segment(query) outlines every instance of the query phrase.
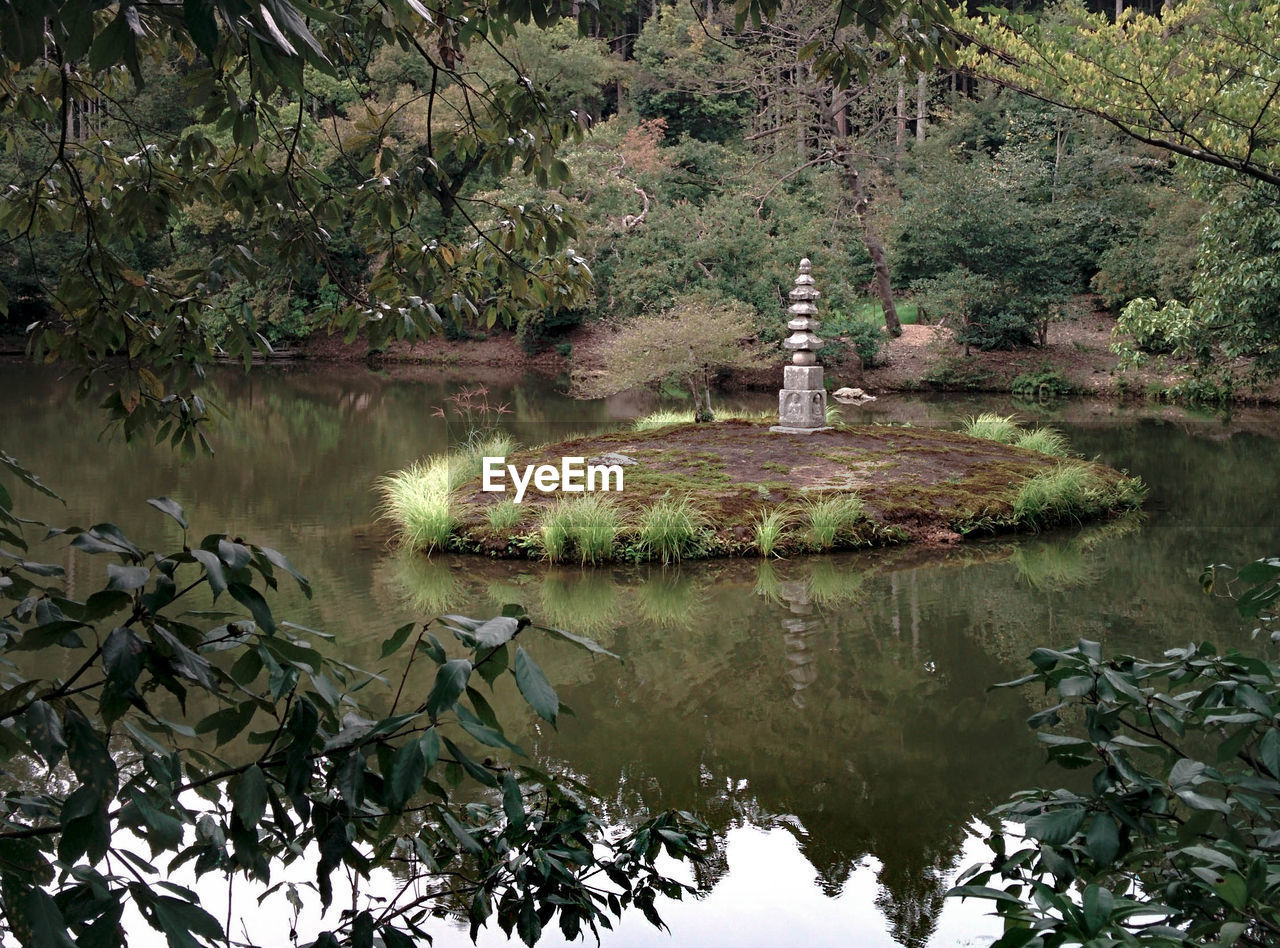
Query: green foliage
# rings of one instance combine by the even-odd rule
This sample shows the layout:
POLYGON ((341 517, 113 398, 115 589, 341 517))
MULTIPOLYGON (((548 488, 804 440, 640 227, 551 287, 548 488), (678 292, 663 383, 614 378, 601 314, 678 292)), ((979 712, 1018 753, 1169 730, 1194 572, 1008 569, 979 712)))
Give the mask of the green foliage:
POLYGON ((736 68, 741 55, 734 45, 724 42, 717 24, 707 24, 689 4, 658 5, 656 15, 648 19, 635 44, 635 57, 639 72, 633 87, 634 104, 642 119, 663 118, 670 143, 684 136, 719 143, 738 136, 753 112, 753 96, 743 88, 740 70, 736 68))
POLYGON ((521 504, 517 504, 512 500, 505 500, 488 506, 485 511, 486 522, 492 530, 502 532, 509 532, 515 529, 523 519, 524 508, 521 504))
POLYGON ((595 565, 611 559, 622 522, 621 514, 616 504, 609 498, 597 493, 587 493, 580 497, 560 500, 543 508, 539 520, 539 538, 546 557, 554 563, 566 558, 571 549, 577 552, 582 563, 595 565))
POLYGON ((1280 371, 1280 266, 1276 261, 1276 248, 1280 246, 1280 189, 1266 185, 1244 186, 1220 173, 1205 172, 1199 176, 1198 189, 1212 204, 1205 216, 1190 302, 1172 299, 1160 306, 1153 298, 1136 298, 1125 307, 1117 323, 1115 348, 1122 356, 1122 364, 1141 364, 1149 354, 1168 354, 1193 360, 1198 373, 1194 384, 1228 392, 1235 385, 1230 374, 1230 361, 1244 356, 1252 361, 1247 379, 1258 382, 1280 371))
POLYGON ((1051 165, 1028 145, 1008 145, 994 158, 932 148, 920 164, 920 180, 912 182, 899 216, 899 237, 894 251, 900 275, 908 279, 921 304, 938 317, 955 313, 962 318, 958 341, 984 349, 1003 349, 1043 342, 1047 325, 1080 277, 1067 251, 1073 236, 1049 201, 1051 165))
POLYGON ((456 521, 451 492, 457 482, 452 476, 449 456, 443 456, 415 462, 405 469, 385 476, 379 485, 384 501, 384 515, 395 523, 404 542, 413 549, 428 552, 446 546, 456 521))
POLYGON ((1089 468, 1077 463, 1060 463, 1054 469, 1032 477, 1021 485, 1013 502, 1014 517, 1017 521, 1043 527, 1095 514, 1113 505, 1107 486, 1089 468))
POLYGON ((1047 365, 1038 371, 1021 374, 1015 377, 1010 387, 1012 394, 1021 398, 1032 399, 1045 403, 1057 400, 1071 393, 1072 385, 1056 370, 1047 365))
POLYGON ((788 508, 776 508, 757 516, 753 524, 754 542, 761 556, 768 557, 774 554, 785 533, 794 522, 795 512, 788 508))
POLYGON ((1002 416, 987 412, 966 420, 962 425, 962 430, 968 435, 1009 444, 1015 443, 1021 433, 1019 425, 1015 422, 1012 416, 1002 416))
MULTIPOLYGON (((1057 457, 1067 457, 1070 453, 1065 435, 1055 429, 1044 427, 1028 431, 1023 429, 1011 416, 1001 416, 994 413, 983 413, 962 422, 962 430, 970 436, 987 439, 1057 457)), ((1047 482, 1040 482, 1037 477, 1035 486, 1030 482, 1023 488, 1027 492, 1027 503, 1037 503, 1036 498, 1043 499, 1054 492, 1056 486, 1047 482)), ((1070 487, 1070 477, 1066 477, 1061 486, 1064 490, 1070 487)))
POLYGON ((598 348, 596 355, 602 370, 577 370, 573 389, 581 396, 600 397, 631 388, 677 379, 683 383, 691 395, 695 421, 711 420, 710 387, 713 373, 727 369, 750 369, 770 364, 768 352, 753 338, 755 332, 749 308, 705 293, 692 296, 666 312, 637 317, 620 328, 598 348))
MULTIPOLYGON (((162 880, 186 863, 194 876, 244 877, 274 893, 279 871, 304 857, 314 868, 319 944, 367 946, 375 935, 390 945, 429 940, 431 919, 449 913, 469 919, 473 934, 491 920, 531 945, 554 918, 568 936, 605 925, 626 906, 636 905, 657 925, 654 898, 687 890, 657 870, 657 856, 698 857, 706 828, 688 815, 663 814, 619 838, 591 812, 587 788, 524 762, 479 689, 509 676, 533 712, 555 724, 558 697, 526 647, 535 634, 601 650, 587 639, 534 625, 518 606, 486 621, 456 616, 402 625, 382 645, 381 657, 400 661, 400 679, 380 693, 377 678, 317 649, 314 633, 277 618, 266 596, 289 576, 310 596, 308 581, 277 551, 219 533, 193 541, 184 510, 166 497, 149 501, 183 530, 183 545, 168 554, 145 551, 111 524, 54 531, 69 540, 69 554, 106 560, 106 584, 79 600, 64 589, 63 567, 29 560, 8 484, 49 491, 7 455, 0 455, 0 539, 6 555, 0 570, 0 633, 7 715, 0 729, 12 761, 0 799, 0 842, 4 849, 3 896, 8 926, 29 945, 124 944, 119 922, 127 908, 176 945, 220 943, 233 936, 189 888, 162 880), (416 854, 399 896, 353 896, 348 910, 332 914, 334 877, 363 876, 394 851, 416 854), (34 658, 66 653, 71 675, 49 679, 25 671, 34 658), (608 898, 589 881, 603 872, 612 880, 608 898), (192 609, 206 595, 221 612, 192 609), (452 656, 436 634, 458 642, 452 656)), ((303 886, 289 886, 288 899, 301 909, 303 886)))
POLYGON ((514 447, 510 439, 502 435, 474 437, 458 451, 413 462, 409 467, 382 477, 377 485, 383 499, 382 515, 395 523, 402 541, 412 549, 428 552, 446 547, 457 521, 454 491, 462 484, 479 476, 483 457, 505 457, 514 447))
MULTIPOLYGON (((882 319, 835 311, 822 318, 822 333, 829 338, 838 337, 852 347, 858 357, 860 367, 865 369, 876 365, 885 342, 882 319)), ((909 322, 901 309, 898 314, 904 323, 909 322)))
MULTIPOLYGON (((948 895, 990 900, 1006 927, 995 948, 1061 944, 1192 945, 1271 944, 1280 928, 1280 729, 1275 722, 1280 700, 1280 664, 1232 651, 1220 656, 1209 643, 1171 649, 1158 661, 1122 655, 1105 658, 1099 643, 1083 640, 1071 649, 1038 648, 1030 657, 1034 672, 998 687, 1042 686, 1051 704, 1028 719, 1053 763, 1086 774, 1068 789, 1022 791, 992 815, 1021 825, 1021 839, 1002 827, 988 839, 994 860, 967 870, 948 895)), ((1247 618, 1271 615, 1280 589, 1280 559, 1259 560, 1241 570, 1238 578, 1249 585, 1237 604, 1247 618)), ((1212 588, 1217 569, 1205 573, 1206 589, 1212 588)))
POLYGON ((661 409, 637 418, 633 423, 634 430, 645 431, 677 424, 686 424, 694 422, 694 412, 690 409, 677 410, 673 409, 661 409))
POLYGON ((1013 443, 1018 447, 1053 456, 1065 457, 1070 454, 1068 443, 1064 435, 1060 432, 1051 428, 1043 427, 1033 430, 1020 433, 1013 443))
POLYGON ((801 513, 806 521, 804 539, 807 546, 815 550, 826 550, 833 546, 839 539, 848 535, 855 524, 866 517, 862 502, 855 494, 844 494, 836 496, 823 497, 806 502, 801 513))
POLYGON ((664 497, 640 513, 637 529, 637 547, 643 557, 661 559, 664 564, 677 562, 686 556, 696 555, 700 548, 702 535, 709 525, 706 517, 686 496, 676 500, 664 497))

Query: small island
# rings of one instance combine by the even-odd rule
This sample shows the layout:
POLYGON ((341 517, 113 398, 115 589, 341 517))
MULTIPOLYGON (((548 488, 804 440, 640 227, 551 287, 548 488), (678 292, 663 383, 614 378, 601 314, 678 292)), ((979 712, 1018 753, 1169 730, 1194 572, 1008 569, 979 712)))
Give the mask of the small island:
POLYGON ((984 534, 1034 530, 1117 514, 1138 507, 1145 491, 1141 481, 1104 466, 1068 457, 1063 437, 1050 429, 1025 431, 1008 419, 985 415, 970 421, 965 432, 887 425, 840 425, 803 435, 771 432, 769 418, 733 418, 712 423, 638 424, 634 429, 584 437, 517 451, 500 438, 473 444, 467 451, 422 463, 385 479, 386 512, 405 542, 415 548, 588 563, 810 553, 910 542, 945 544, 984 534), (480 489, 483 457, 500 457, 519 470, 538 465, 560 466, 565 457, 622 467, 625 478, 622 491, 538 492, 531 484, 519 504, 509 481, 502 492, 480 489))

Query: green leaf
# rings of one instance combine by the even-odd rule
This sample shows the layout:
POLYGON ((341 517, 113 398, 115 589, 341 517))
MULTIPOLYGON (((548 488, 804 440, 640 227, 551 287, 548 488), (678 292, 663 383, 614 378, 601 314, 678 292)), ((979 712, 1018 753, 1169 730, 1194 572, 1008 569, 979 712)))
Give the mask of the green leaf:
POLYGON ((1101 867, 1109 866, 1118 854, 1120 846, 1118 827, 1117 823, 1109 814, 1101 813, 1093 818, 1086 835, 1086 850, 1091 858, 1101 867))
POLYGON ((46 763, 51 768, 56 766, 67 746, 63 733, 61 721, 52 707, 43 700, 37 700, 31 704, 24 717, 27 738, 46 763))
POLYGON ((398 748, 392 760, 388 786, 386 804, 394 810, 400 810, 413 795, 421 785, 427 771, 427 766, 422 744, 416 739, 398 748))
POLYGON ((471 833, 468 828, 455 818, 449 810, 441 807, 440 812, 442 819, 452 834, 466 851, 478 856, 483 854, 484 849, 471 833))
POLYGON ((147 837, 153 857, 177 848, 183 838, 183 829, 181 821, 175 817, 158 809, 142 794, 134 793, 132 797, 132 805, 148 830, 147 837))
POLYGON ((1246 881, 1239 875, 1235 873, 1227 873, 1221 882, 1214 886, 1215 893, 1235 909, 1243 911, 1249 902, 1246 881))
POLYGON ((96 731, 83 714, 76 710, 64 715, 64 733, 68 744, 67 755, 70 765, 83 784, 91 789, 100 799, 110 799, 116 791, 117 768, 109 753, 104 738, 96 731))
POLYGON ((207 0, 183 0, 183 16, 189 33, 197 48, 208 57, 212 57, 218 41, 218 31, 213 12, 213 4, 207 0))
POLYGON ((176 501, 166 497, 149 498, 146 503, 165 513, 176 521, 182 529, 186 530, 188 526, 183 509, 176 501))
POLYGON ((1273 776, 1280 778, 1280 728, 1273 726, 1267 730, 1259 744, 1259 754, 1262 762, 1266 768, 1273 776))
POLYGON ((463 659, 455 659, 447 662, 439 668, 433 687, 427 699, 427 711, 434 718, 455 704, 465 688, 472 670, 470 661, 463 659))
POLYGON ((1087 933, 1092 934, 1098 933, 1110 919, 1116 903, 1113 895, 1109 890, 1090 883, 1085 889, 1082 900, 1083 906, 1083 913, 1087 933))
POLYGON ((205 571, 207 580, 215 600, 221 593, 227 589, 227 581, 222 562, 214 553, 203 549, 192 549, 191 556, 198 561, 205 571))
POLYGON ((150 570, 145 567, 137 566, 123 566, 115 564, 108 564, 107 569, 109 580, 106 588, 113 591, 130 592, 144 587, 150 577, 150 570))
POLYGON ((538 626, 538 629, 593 653, 609 656, 615 659, 619 659, 618 655, 606 649, 591 639, 573 634, 557 628, 538 626))
POLYGON ((168 939, 171 948, 200 948, 199 944, 191 935, 198 935, 208 940, 221 942, 226 939, 221 926, 212 915, 199 906, 184 900, 168 896, 158 896, 151 903, 154 921, 168 939))
POLYGON ((495 617, 485 622, 476 628, 473 633, 478 647, 497 647, 511 640, 519 630, 522 624, 519 619, 507 617, 495 617))
POLYGON ((1180 789, 1175 791, 1177 796, 1192 809, 1214 811, 1229 815, 1232 811, 1230 806, 1225 800, 1206 796, 1190 790, 1180 789))
POLYGON ((386 640, 382 644, 380 653, 380 657, 385 659, 400 649, 415 627, 416 623, 410 622, 400 627, 386 640))
POLYGON ((104 642, 102 651, 103 665, 109 681, 120 689, 127 689, 133 686, 142 670, 145 645, 141 639, 132 629, 125 627, 118 627, 113 629, 104 642))
POLYGON ((76 948, 75 942, 68 936, 66 921, 54 900, 40 888, 32 888, 26 898, 26 919, 30 927, 32 938, 30 944, 39 948, 76 948))
POLYGON ((1082 807, 1069 807, 1050 811, 1032 818, 1026 822, 1026 832, 1032 837, 1051 846, 1060 846, 1069 842, 1083 824, 1086 812, 1082 807))
POLYGON ((536 713, 541 717, 555 725, 559 710, 558 697, 539 667, 522 647, 517 647, 514 665, 514 673, 519 690, 536 713))
POLYGON ((268 797, 266 776, 258 764, 248 767, 233 784, 231 788, 231 797, 234 811, 246 828, 254 829, 264 815, 268 797))
POLYGON ((523 828, 526 820, 526 815, 521 791, 517 782, 511 774, 507 773, 503 777, 502 783, 503 789, 503 809, 510 823, 517 828, 523 828))
POLYGON ((258 626, 270 633, 274 633, 276 629, 270 608, 261 594, 253 587, 243 583, 232 582, 226 587, 229 594, 249 610, 258 626))

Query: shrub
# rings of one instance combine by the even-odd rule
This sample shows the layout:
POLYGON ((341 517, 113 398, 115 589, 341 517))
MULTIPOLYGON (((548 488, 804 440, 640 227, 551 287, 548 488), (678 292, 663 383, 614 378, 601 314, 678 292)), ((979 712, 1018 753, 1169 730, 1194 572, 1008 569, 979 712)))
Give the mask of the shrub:
MULTIPOLYGON (((1043 742, 1051 762, 1071 770, 1089 769, 1067 789, 1021 791, 991 814, 996 829, 987 841, 994 859, 964 872, 948 896, 991 900, 1005 930, 992 948, 1028 945, 1270 945, 1280 929, 1280 731, 1273 710, 1280 705, 1280 664, 1232 651, 1220 656, 1209 642, 1172 649, 1154 661, 1122 654, 1105 659, 1099 643, 1081 639, 1073 649, 1038 648, 1030 654, 1031 674, 996 687, 1042 686, 1051 703, 1028 720, 1043 742), (1018 836, 1001 827, 1011 822, 1022 825, 1018 836)), ((1268 621, 1280 592, 1280 558, 1249 563, 1238 576, 1249 585, 1236 605, 1243 617, 1268 621)), ((1208 590, 1216 584, 1215 568, 1201 578, 1208 590)))
POLYGON ((485 512, 486 521, 491 529, 497 532, 508 532, 515 528, 522 520, 524 513, 524 508, 521 504, 517 504, 512 500, 505 500, 489 506, 485 512))
POLYGON ((1071 384, 1055 369, 1043 368, 1036 372, 1020 374, 1011 382, 1011 392, 1016 396, 1029 399, 1034 398, 1044 402, 1055 400, 1069 394, 1072 390, 1071 384))
POLYGON ((649 558, 660 558, 664 564, 679 560, 688 555, 695 555, 701 549, 701 536, 708 526, 707 517, 686 498, 676 501, 669 498, 663 498, 644 511, 639 518, 638 533, 638 548, 642 556, 649 558))
POLYGON ((450 460, 449 456, 441 456, 422 461, 416 461, 407 468, 384 477, 378 485, 383 498, 382 514, 397 524, 400 539, 411 548, 428 552, 445 545, 456 523, 451 497, 450 460))

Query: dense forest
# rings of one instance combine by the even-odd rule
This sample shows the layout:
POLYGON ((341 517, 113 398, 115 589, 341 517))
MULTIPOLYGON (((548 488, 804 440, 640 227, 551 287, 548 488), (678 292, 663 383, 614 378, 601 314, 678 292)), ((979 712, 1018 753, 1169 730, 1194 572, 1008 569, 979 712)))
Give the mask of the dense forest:
MULTIPOLYGON (((1075 2, 954 20, 940 56, 921 56, 892 31, 850 53, 838 7, 787 2, 756 24, 730 6, 646 3, 605 14, 583 9, 551 26, 479 19, 432 36, 430 50, 365 33, 325 49, 330 59, 275 78, 213 67, 193 48, 149 40, 113 68, 95 69, 100 40, 84 64, 39 62, 13 74, 2 122, 5 244, 0 260, 11 331, 43 319, 52 330, 94 322, 75 308, 107 283, 158 290, 166 299, 151 314, 164 321, 180 310, 203 345, 243 350, 258 332, 273 345, 334 328, 380 340, 436 328, 456 337, 512 328, 529 350, 560 344, 571 328, 716 303, 746 307, 763 342, 781 338, 785 291, 802 256, 821 274, 826 324, 868 359, 901 318, 949 322, 966 348, 1043 346, 1049 323, 1080 306, 1105 306, 1120 317, 1129 361, 1174 351, 1210 367, 1223 355, 1275 360, 1280 306, 1277 61, 1265 8, 1247 12, 1195 0, 1177 6, 1178 23, 1140 6, 1091 10, 1075 2), (116 234, 99 224, 82 246, 40 218, 93 217, 76 200, 127 222, 116 234), (183 184, 156 186, 167 166, 201 171, 183 184)), ((68 343, 50 335, 41 346, 65 354, 68 343)))

